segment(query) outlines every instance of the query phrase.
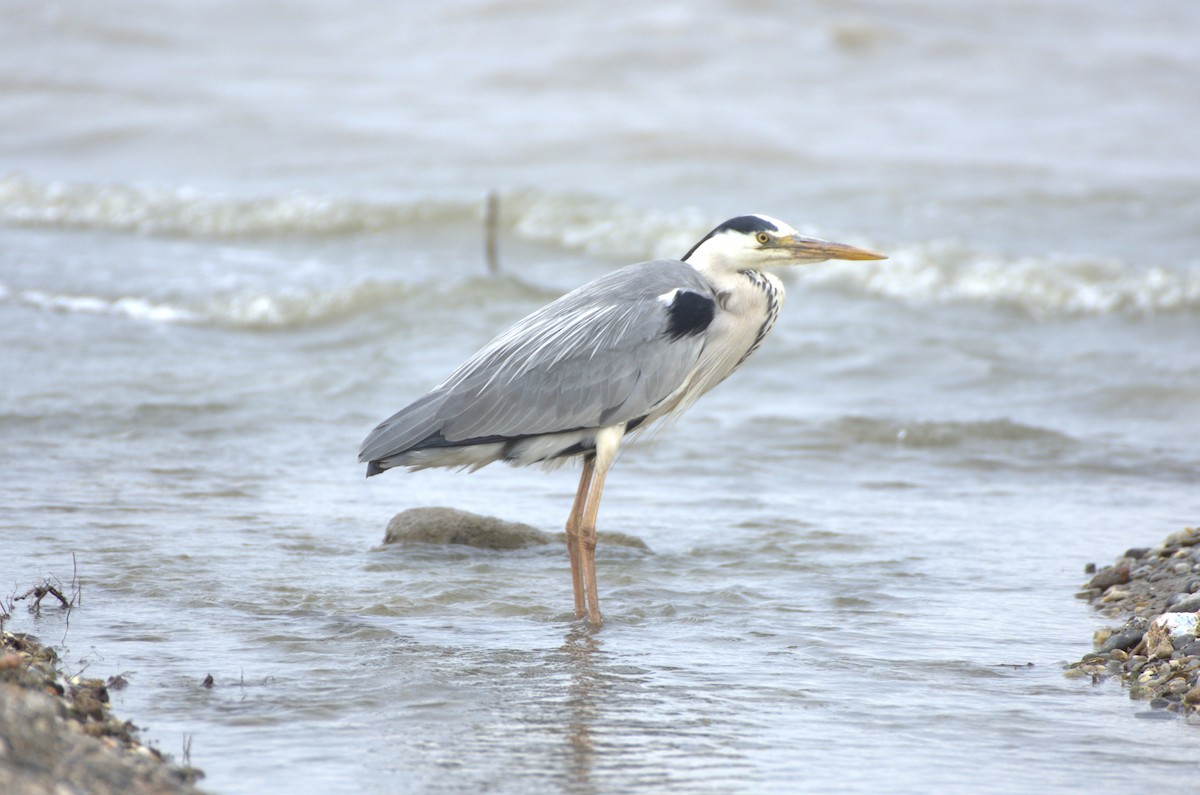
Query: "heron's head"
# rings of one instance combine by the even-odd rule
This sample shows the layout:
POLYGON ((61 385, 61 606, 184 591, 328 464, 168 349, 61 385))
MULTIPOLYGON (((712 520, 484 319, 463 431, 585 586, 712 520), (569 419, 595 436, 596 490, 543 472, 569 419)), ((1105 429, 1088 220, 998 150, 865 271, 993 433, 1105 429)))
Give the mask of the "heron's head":
POLYGON ((717 226, 696 244, 682 259, 701 269, 757 270, 766 267, 820 262, 832 259, 849 260, 879 260, 887 257, 857 247, 803 236, 787 224, 765 215, 746 215, 733 218, 717 226))

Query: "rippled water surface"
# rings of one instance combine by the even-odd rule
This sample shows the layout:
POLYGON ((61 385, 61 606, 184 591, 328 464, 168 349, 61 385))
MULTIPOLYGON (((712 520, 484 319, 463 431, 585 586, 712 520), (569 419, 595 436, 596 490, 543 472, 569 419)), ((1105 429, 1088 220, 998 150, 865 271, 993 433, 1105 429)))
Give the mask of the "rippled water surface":
POLYGON ((257 4, 16 5, 0 32, 0 589, 19 593, 41 577, 83 576, 83 604, 69 615, 15 612, 8 626, 57 644, 71 670, 129 677, 114 706, 167 753, 189 752, 212 792, 1041 792, 1174 787, 1198 773, 1200 735, 1127 699, 1119 687, 1064 678, 1061 665, 1086 653, 1100 619, 1074 597, 1083 567, 1195 523, 1200 482, 1200 187, 1197 7, 1169 0, 1118 8, 1070 1, 975 8, 939 2, 629 4, 601 13, 581 5, 474 1, 388 7, 257 4), (560 543, 504 551, 435 544, 380 545, 388 519, 405 508, 443 504, 559 532, 574 490, 575 470, 390 473, 366 482, 354 458, 361 437, 511 322, 574 286, 631 260, 680 255, 717 221, 745 211, 769 212, 814 233, 887 251, 886 262, 819 265, 785 274, 789 299, 772 337, 745 367, 670 428, 628 446, 608 479, 600 526, 644 541, 649 551, 602 539, 597 559, 605 627, 595 632, 573 619, 567 557, 560 543), (489 277, 482 259, 483 196, 499 195, 501 274, 489 277))

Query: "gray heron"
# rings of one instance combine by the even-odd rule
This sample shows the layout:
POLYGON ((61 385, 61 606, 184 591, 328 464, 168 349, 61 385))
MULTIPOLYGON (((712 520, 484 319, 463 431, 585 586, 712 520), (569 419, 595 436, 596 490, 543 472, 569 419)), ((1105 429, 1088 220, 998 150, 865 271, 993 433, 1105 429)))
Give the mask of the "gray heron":
POLYGON ((566 526, 576 617, 601 623, 595 570, 596 522, 605 477, 624 438, 680 413, 737 369, 761 344, 778 318, 784 295, 783 283, 765 268, 831 260, 878 260, 886 257, 848 245, 805 237, 783 222, 761 214, 731 218, 713 229, 679 260, 656 260, 630 265, 593 280, 532 313, 492 340, 433 390, 379 424, 363 441, 359 454, 369 477, 391 468, 457 467, 473 470, 499 460, 515 465, 552 464, 582 457, 582 473, 566 526))

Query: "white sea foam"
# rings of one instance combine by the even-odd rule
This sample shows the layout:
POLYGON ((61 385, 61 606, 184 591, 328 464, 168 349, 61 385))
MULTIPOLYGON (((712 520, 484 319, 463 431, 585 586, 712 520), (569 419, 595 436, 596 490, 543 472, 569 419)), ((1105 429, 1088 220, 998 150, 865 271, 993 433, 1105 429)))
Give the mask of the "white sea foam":
POLYGON ((1069 315, 1138 314, 1200 310, 1200 272, 1159 267, 1133 268, 1122 263, 1064 256, 1007 258, 994 253, 976 251, 961 244, 943 242, 910 246, 891 251, 889 260, 867 263, 831 263, 801 271, 800 278, 811 285, 831 285, 878 297, 915 302, 983 304, 1005 306, 1041 317, 1069 315))
MULTIPOLYGON (((1003 305, 1041 318, 1064 315, 1143 314, 1200 310, 1200 271, 1159 266, 1139 267, 1113 260, 1104 261, 1063 255, 1043 257, 1009 257, 955 242, 939 241, 913 244, 887 250, 890 259, 865 263, 831 262, 789 271, 795 279, 814 286, 824 285, 881 298, 915 302, 1003 305)), ((585 197, 558 199, 530 194, 517 197, 513 232, 525 238, 623 260, 656 257, 677 258, 719 221, 694 210, 656 213, 585 197)), ((821 230, 805 228, 804 233, 823 237, 821 230)), ((856 241, 870 248, 877 247, 870 241, 856 241)))
POLYGON ((691 208, 674 211, 652 211, 585 195, 551 195, 534 191, 522 191, 505 197, 505 212, 514 234, 521 238, 560 246, 619 261, 659 258, 677 259, 685 254, 694 243, 718 222, 691 208))
POLYGON ((24 226, 93 229, 204 237, 228 237, 291 234, 332 235, 393 229, 452 218, 479 215, 482 200, 459 200, 426 197, 410 202, 376 202, 297 193, 280 196, 248 198, 201 192, 191 188, 57 182, 40 183, 21 176, 11 175, 0 179, 0 222, 24 226))
MULTIPOLYGON (((51 311, 71 313, 120 315, 139 320, 162 323, 192 323, 201 321, 200 316, 185 308, 164 303, 159 303, 138 297, 107 298, 98 296, 59 294, 51 294, 36 290, 25 290, 17 294, 17 300, 26 305, 51 311)), ((4 293, 0 293, 0 298, 4 298, 4 293)))
POLYGON ((110 297, 81 294, 55 294, 33 289, 14 292, 0 284, 0 300, 13 300, 26 306, 52 312, 114 315, 152 323, 210 325, 252 329, 272 329, 319 325, 355 315, 390 301, 401 300, 411 292, 412 286, 400 283, 382 284, 370 280, 341 289, 329 289, 290 287, 275 293, 244 291, 212 297, 194 304, 165 302, 137 296, 110 297))
MULTIPOLYGON (((831 263, 790 271, 798 281, 899 301, 1003 305, 1039 317, 1193 311, 1200 309, 1200 271, 1067 256, 1011 257, 958 242, 932 241, 887 248, 888 260, 868 263, 831 263)), ((342 234, 481 221, 482 198, 370 202, 298 194, 249 200, 203 194, 187 189, 33 182, 22 177, 0 178, 0 222, 24 225, 76 227, 200 236, 342 234)), ((696 209, 649 210, 585 194, 558 194, 519 189, 501 197, 502 234, 574 251, 581 251, 616 263, 657 257, 677 258, 719 221, 696 209)), ((194 309, 156 306, 153 301, 131 298, 119 306, 112 299, 69 296, 36 299, 64 311, 107 311, 171 322, 211 322, 267 327, 316 322, 371 306, 372 284, 321 289, 287 287, 277 293, 238 294, 194 309)), ((805 228, 804 233, 822 236, 821 230, 805 228)))
POLYGON ((401 300, 412 292, 412 286, 400 283, 382 283, 369 280, 343 288, 324 289, 313 287, 291 287, 275 293, 255 292, 243 292, 211 299, 205 303, 202 313, 208 322, 232 327, 266 329, 310 326, 333 322, 370 310, 390 301, 401 300))

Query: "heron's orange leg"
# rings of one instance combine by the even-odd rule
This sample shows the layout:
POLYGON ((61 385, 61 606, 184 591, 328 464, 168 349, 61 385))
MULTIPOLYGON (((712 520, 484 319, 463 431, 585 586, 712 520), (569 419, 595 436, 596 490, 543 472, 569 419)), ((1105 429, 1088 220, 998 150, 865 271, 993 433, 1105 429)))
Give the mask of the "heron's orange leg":
POLYGON ((573 505, 566 526, 566 541, 571 565, 575 610, 576 618, 582 618, 586 611, 584 573, 580 556, 580 530, 594 469, 595 457, 587 454, 583 460, 582 472, 573 505))
POLYGON ((598 592, 595 565, 595 552, 597 543, 596 526, 599 504, 608 467, 601 464, 596 470, 587 499, 582 521, 581 536, 582 552, 584 568, 584 579, 586 583, 589 621, 594 626, 600 626, 602 619, 598 605, 598 592))

